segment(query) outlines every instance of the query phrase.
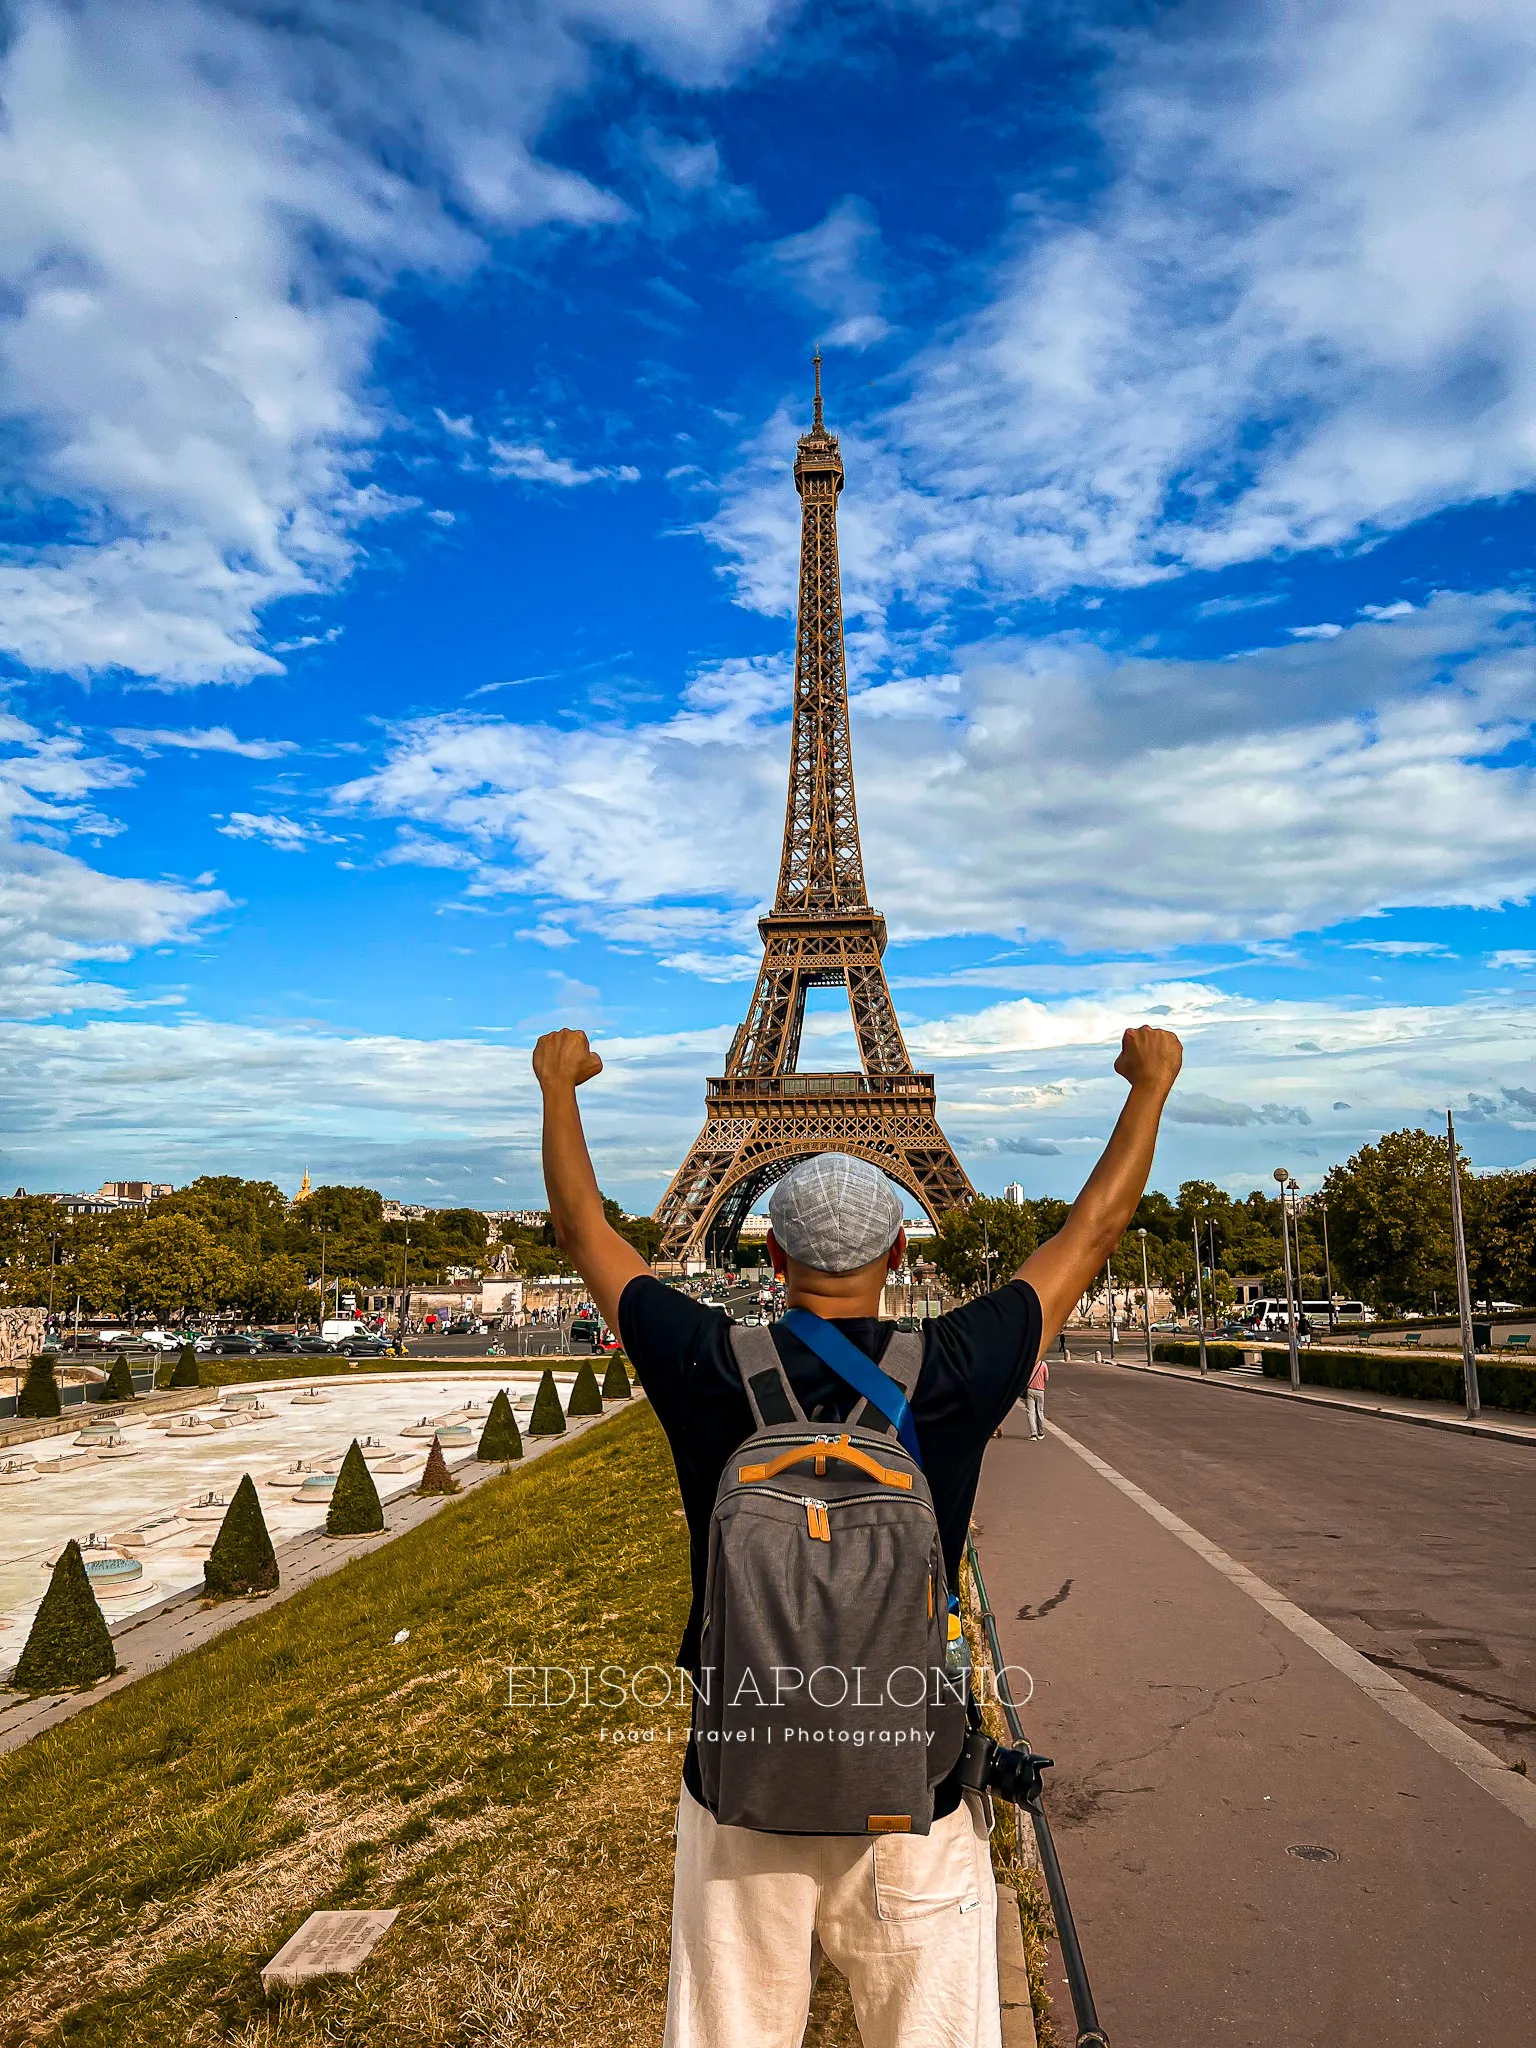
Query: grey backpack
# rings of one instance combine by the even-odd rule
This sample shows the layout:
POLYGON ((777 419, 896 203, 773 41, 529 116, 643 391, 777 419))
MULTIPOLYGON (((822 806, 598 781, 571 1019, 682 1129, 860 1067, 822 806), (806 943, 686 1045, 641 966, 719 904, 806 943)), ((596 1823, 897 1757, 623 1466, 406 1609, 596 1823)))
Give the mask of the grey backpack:
MULTIPOLYGON (((797 1401, 768 1329, 732 1330, 730 1341, 757 1427, 732 1455, 720 1480, 711 1525, 693 1731, 704 1802, 720 1823, 771 1832, 835 1835, 930 1831, 934 1792, 960 1754, 966 1731, 965 1675, 949 1645, 949 1589, 929 1486, 882 1413, 866 1399, 846 1424, 812 1424, 797 1401)), ((921 1339, 897 1333, 880 1365, 910 1399, 921 1364, 921 1339)))

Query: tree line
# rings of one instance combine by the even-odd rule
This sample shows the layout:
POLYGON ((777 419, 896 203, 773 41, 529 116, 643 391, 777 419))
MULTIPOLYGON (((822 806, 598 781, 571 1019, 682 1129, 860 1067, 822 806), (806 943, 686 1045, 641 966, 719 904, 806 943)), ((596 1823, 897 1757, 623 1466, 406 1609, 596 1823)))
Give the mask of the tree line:
MULTIPOLYGON (((384 1219, 382 1195, 366 1187, 322 1186, 294 1204, 273 1183, 209 1175, 139 1211, 73 1216, 43 1196, 0 1201, 0 1301, 71 1314, 165 1320, 223 1314, 254 1323, 317 1319, 333 1282, 353 1291, 446 1283, 499 1271, 532 1279, 570 1271, 548 1224, 510 1228, 492 1245, 485 1215, 469 1207, 434 1210, 411 1222, 384 1219)), ((1456 1299, 1447 1147, 1444 1138, 1412 1127, 1385 1135, 1330 1171, 1299 1217, 1299 1292, 1306 1297, 1325 1292, 1324 1213, 1335 1293, 1358 1296, 1383 1313, 1446 1310, 1456 1299)), ((1148 1276, 1186 1312, 1194 1306, 1195 1230, 1214 1307, 1230 1305, 1237 1275, 1252 1276, 1276 1296, 1283 1290, 1281 1211, 1277 1196, 1258 1189, 1240 1198, 1206 1180, 1190 1180, 1171 1198, 1157 1191, 1145 1195, 1111 1262, 1117 1287, 1141 1285, 1140 1227, 1146 1229, 1148 1276)), ((1512 1170, 1473 1175, 1463 1159, 1462 1179, 1470 1276, 1477 1301, 1536 1302, 1536 1173, 1512 1170)), ((968 1210, 943 1217, 935 1240, 914 1246, 914 1258, 932 1260, 947 1286, 960 1293, 1005 1280, 1065 1219, 1068 1203, 1045 1197, 1014 1204, 979 1196, 968 1210)), ((605 1197, 608 1219, 650 1260, 660 1235, 653 1218, 628 1218, 605 1197)), ((747 1242, 739 1254, 754 1264, 762 1245, 747 1242)))
MULTIPOLYGON (((0 1302, 45 1308, 67 1321, 79 1303, 81 1315, 178 1322, 191 1318, 229 1314, 250 1323, 318 1320, 338 1281, 341 1291, 391 1290, 481 1277, 492 1268, 531 1279, 570 1269, 547 1226, 515 1229, 491 1246, 486 1215, 470 1207, 435 1210, 412 1220, 384 1219, 382 1195, 366 1187, 323 1185, 293 1204, 274 1183, 208 1175, 140 1210, 74 1216, 44 1196, 0 1200, 0 1302)), ((645 1238, 650 1218, 634 1224, 609 1203, 618 1225, 645 1238)))
MULTIPOLYGON (((1412 1127, 1386 1134, 1328 1172, 1316 1197, 1303 1199, 1293 1243, 1298 1295, 1322 1298, 1330 1268, 1335 1294, 1362 1299, 1383 1314, 1446 1312, 1457 1304, 1449 1158, 1446 1139, 1412 1127)), ((1237 1275, 1256 1279, 1268 1295, 1284 1294, 1281 1200, 1259 1188, 1240 1198, 1206 1180, 1181 1184, 1176 1200, 1155 1191, 1144 1196, 1111 1261, 1116 1286, 1139 1289, 1142 1275, 1139 1230, 1145 1227, 1148 1275, 1186 1313, 1195 1307, 1196 1230, 1208 1308, 1232 1305, 1237 1275)), ((1463 1153, 1461 1173, 1469 1272, 1475 1302, 1536 1303, 1536 1172, 1511 1170, 1473 1174, 1463 1153)), ((981 1196, 966 1210, 945 1216, 932 1247, 915 1247, 917 1256, 931 1256, 946 1284, 961 1292, 1005 1280, 1064 1220, 1068 1204, 1047 1198, 1013 1204, 981 1196)))

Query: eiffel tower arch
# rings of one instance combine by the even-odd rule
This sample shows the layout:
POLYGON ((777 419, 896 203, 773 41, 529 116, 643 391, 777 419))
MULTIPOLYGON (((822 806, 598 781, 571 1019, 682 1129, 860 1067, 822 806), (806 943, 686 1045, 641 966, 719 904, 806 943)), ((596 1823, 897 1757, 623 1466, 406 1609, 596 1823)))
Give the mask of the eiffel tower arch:
POLYGON ((836 512, 845 477, 837 437, 824 429, 819 355, 815 359, 813 428, 798 441, 794 473, 802 514, 794 709, 783 851, 773 910, 759 921, 764 956, 746 1018, 735 1034, 722 1075, 707 1080, 705 1125, 654 1212, 663 1232, 658 1261, 719 1260, 761 1194, 799 1159, 840 1150, 871 1161, 915 1197, 936 1225, 945 1211, 968 1204, 975 1192, 938 1123, 934 1076, 913 1069, 883 970, 886 922, 868 903, 857 818, 849 726, 836 512), (848 1072, 800 1072, 798 1062, 807 990, 837 985, 847 991, 862 1066, 848 1072))

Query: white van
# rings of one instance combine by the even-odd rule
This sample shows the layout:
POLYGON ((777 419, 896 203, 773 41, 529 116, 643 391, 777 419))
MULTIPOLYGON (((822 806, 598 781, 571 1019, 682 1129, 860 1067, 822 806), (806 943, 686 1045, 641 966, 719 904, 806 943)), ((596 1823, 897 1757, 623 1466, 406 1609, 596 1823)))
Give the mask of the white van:
POLYGON ((363 1322, 354 1317, 335 1318, 322 1321, 320 1333, 321 1342, 334 1343, 357 1337, 369 1337, 374 1335, 363 1322))

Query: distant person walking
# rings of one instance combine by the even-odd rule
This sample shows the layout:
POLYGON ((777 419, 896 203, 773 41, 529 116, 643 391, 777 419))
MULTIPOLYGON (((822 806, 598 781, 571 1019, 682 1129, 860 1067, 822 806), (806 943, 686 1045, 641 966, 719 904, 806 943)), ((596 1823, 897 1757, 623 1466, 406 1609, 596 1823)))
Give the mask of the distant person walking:
POLYGON ((1043 1440, 1045 1429, 1045 1400, 1047 1383, 1049 1378, 1049 1367, 1044 1357, 1038 1357, 1032 1369, 1025 1396, 1026 1415, 1031 1439, 1037 1441, 1043 1440))

